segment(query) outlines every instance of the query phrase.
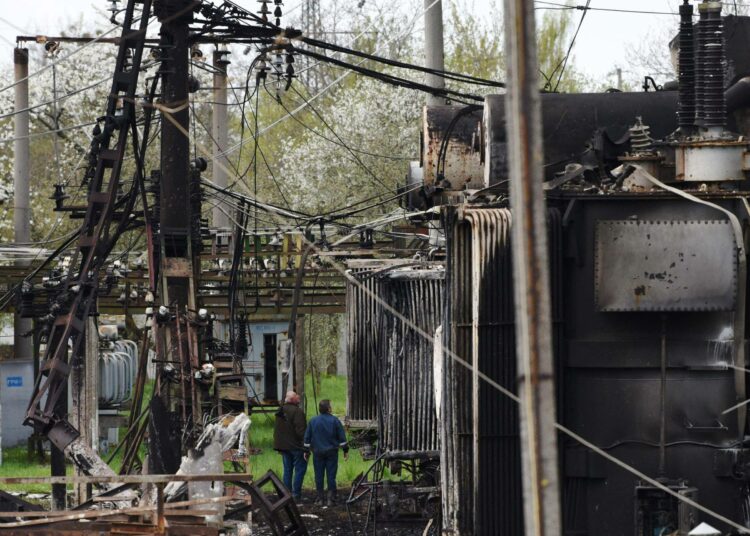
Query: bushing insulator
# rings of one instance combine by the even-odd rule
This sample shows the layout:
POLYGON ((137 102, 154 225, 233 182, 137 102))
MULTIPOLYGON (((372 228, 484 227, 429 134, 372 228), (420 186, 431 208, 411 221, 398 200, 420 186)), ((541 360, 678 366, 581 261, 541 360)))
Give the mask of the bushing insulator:
POLYGON ((721 3, 712 1, 703 3, 699 7, 701 15, 698 32, 699 40, 698 71, 699 75, 696 94, 698 105, 698 112, 697 123, 704 128, 719 127, 726 127, 726 101, 724 91, 724 70, 726 62, 725 49, 723 34, 723 23, 721 17, 721 3))
POLYGON ((696 69, 693 17, 693 6, 687 0, 679 7, 680 19, 679 48, 679 96, 678 123, 681 128, 688 128, 694 126, 696 117, 696 69))

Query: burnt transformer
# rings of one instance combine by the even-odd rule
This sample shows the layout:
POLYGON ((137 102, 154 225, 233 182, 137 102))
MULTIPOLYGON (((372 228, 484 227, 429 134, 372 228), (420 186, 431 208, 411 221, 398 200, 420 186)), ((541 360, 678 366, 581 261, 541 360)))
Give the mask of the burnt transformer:
POLYGON ((436 377, 434 343, 442 319, 445 271, 443 263, 431 261, 350 261, 350 275, 358 280, 349 285, 348 329, 350 366, 356 366, 349 382, 349 429, 360 429, 358 442, 363 454, 373 459, 372 466, 354 482, 347 505, 363 501, 367 504, 367 521, 380 519, 424 521, 440 511, 438 466, 439 450, 435 381, 436 377))
MULTIPOLYGON (((747 231, 750 227, 748 144, 732 130, 746 127, 728 116, 725 87, 739 80, 729 91, 733 112, 744 113, 736 103, 750 101, 738 50, 731 51, 733 73, 727 77, 720 2, 698 3, 700 22, 693 24, 691 4, 682 5, 679 92, 542 95, 552 309, 558 422, 604 451, 672 490, 670 495, 566 436, 559 436, 563 535, 686 535, 703 521, 728 535, 737 529, 692 506, 693 501, 739 526, 750 526, 750 497, 747 441, 746 366, 747 231)), ((460 121, 478 122, 476 111, 460 107, 425 117, 462 116, 443 131, 447 147, 436 161, 456 155, 456 161, 438 165, 443 192, 428 183, 436 203, 464 199, 442 211, 447 253, 440 430, 443 485, 443 531, 450 534, 522 534, 523 517, 518 410, 515 402, 490 385, 490 381, 515 392, 516 366, 512 274, 509 240, 513 211, 508 207, 504 96, 487 97, 476 141, 467 125, 450 131, 460 121), (473 165, 460 164, 472 155, 484 165, 481 178, 473 165)), ((748 21, 733 18, 731 42, 747 34, 748 21)), ((426 152, 440 143, 425 142, 426 152)), ((434 123, 427 134, 440 131, 434 123)))
MULTIPOLYGON (((568 95, 542 94, 546 194, 557 421, 597 447, 593 450, 562 434, 558 438, 564 536, 685 536, 703 522, 726 534, 750 532, 750 461, 747 401, 747 246, 750 227, 750 156, 747 143, 750 69, 745 43, 750 42, 750 18, 721 16, 721 2, 697 1, 698 23, 694 23, 694 6, 685 0, 680 10, 678 91, 568 95), (659 482, 659 487, 642 480, 624 465, 659 482), (607 461, 596 449, 620 460, 621 466, 607 461)), ((453 535, 519 535, 524 529, 518 405, 500 390, 517 391, 513 278, 510 239, 514 211, 509 205, 504 95, 487 96, 483 108, 455 106, 425 109, 421 163, 412 163, 409 183, 423 182, 424 188, 407 201, 414 208, 444 204, 439 225, 446 243, 445 292, 433 371, 441 498, 441 531, 453 535)), ((375 364, 370 365, 382 379, 374 394, 379 441, 387 446, 392 427, 418 427, 413 414, 393 408, 398 399, 387 374, 401 346, 387 311, 374 311, 375 364)), ((413 303, 387 302, 413 316, 413 303)), ((378 294, 388 296, 383 279, 378 280, 378 294)))

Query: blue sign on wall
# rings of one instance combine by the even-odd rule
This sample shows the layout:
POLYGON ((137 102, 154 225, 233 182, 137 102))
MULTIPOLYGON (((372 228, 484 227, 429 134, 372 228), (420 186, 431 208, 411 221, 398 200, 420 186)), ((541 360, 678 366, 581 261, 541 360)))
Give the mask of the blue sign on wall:
POLYGON ((22 387, 23 385, 23 377, 21 376, 10 376, 6 378, 7 387, 13 388, 22 387))

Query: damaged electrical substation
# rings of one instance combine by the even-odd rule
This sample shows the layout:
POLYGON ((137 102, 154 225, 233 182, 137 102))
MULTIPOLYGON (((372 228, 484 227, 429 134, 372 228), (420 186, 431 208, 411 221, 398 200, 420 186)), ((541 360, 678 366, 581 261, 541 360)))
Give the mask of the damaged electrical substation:
MULTIPOLYGON (((339 47, 284 26, 281 0, 259 0, 257 14, 226 0, 127 0, 115 9, 119 37, 92 44, 118 50, 109 90, 78 177, 85 194, 72 197, 61 182, 52 193, 58 213, 78 222, 77 231, 29 266, 0 260, 1 306, 15 314, 17 354, 27 357, 34 381, 23 412, 2 414, 2 427, 26 425, 34 442, 51 444, 50 477, 0 477, 0 535, 63 534, 379 534, 641 536, 750 534, 750 423, 746 347, 750 218, 750 17, 727 15, 720 1, 682 1, 671 47, 679 78, 661 88, 647 81, 643 91, 570 94, 538 91, 532 2, 505 0, 508 76, 505 85, 447 71, 429 55, 423 84, 392 75, 378 77, 367 61, 403 68, 392 60, 339 47), (258 52, 248 78, 287 89, 301 82, 300 59, 325 62, 431 95, 422 115, 420 153, 408 164, 397 211, 367 225, 272 205, 237 188, 223 152, 229 145, 216 109, 213 147, 198 147, 191 137, 191 63, 199 45, 216 46, 213 60, 214 99, 226 101, 228 49, 236 43, 258 52), (344 425, 367 466, 347 491, 338 525, 319 533, 276 474, 252 467, 254 420, 277 409, 289 389, 305 394, 304 317, 343 312, 346 335, 347 402, 344 425), (52 485, 52 503, 45 508, 5 489, 25 482, 52 485), (445 79, 488 85, 494 93, 481 98, 445 88, 445 79), (122 256, 120 238, 132 230, 143 230, 145 249, 122 256), (402 234, 382 231, 396 221, 419 239, 416 253, 402 234), (115 453, 101 454, 101 427, 123 431, 110 440, 115 453), (136 341, 104 319, 116 315, 126 327, 140 323, 136 341), (157 129, 161 138, 158 157, 147 162, 146 155, 157 129), (130 415, 120 423, 117 410, 127 401, 130 415), (345 63, 337 53, 358 56, 358 63, 345 63)), ((28 161, 28 50, 16 47, 16 179, 24 175, 23 154, 28 161)))

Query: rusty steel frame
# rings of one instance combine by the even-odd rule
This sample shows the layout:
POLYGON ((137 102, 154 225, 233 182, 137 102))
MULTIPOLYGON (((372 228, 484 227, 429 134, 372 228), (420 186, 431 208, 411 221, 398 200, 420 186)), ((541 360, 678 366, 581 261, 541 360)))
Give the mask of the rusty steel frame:
POLYGON ((116 200, 129 131, 136 115, 133 99, 137 90, 137 82, 144 45, 145 32, 151 9, 151 0, 144 0, 138 30, 133 31, 135 0, 131 0, 126 8, 120 46, 118 52, 112 86, 108 99, 103 130, 96 147, 92 141, 92 152, 95 156, 93 175, 89 183, 88 204, 80 238, 71 265, 76 266, 62 285, 62 294, 73 295, 72 302, 55 319, 49 334, 45 358, 34 388, 34 395, 28 407, 25 423, 34 427, 37 432, 45 433, 60 450, 64 451, 79 435, 70 423, 57 413, 57 404, 64 391, 69 373, 69 341, 71 357, 79 356, 85 335, 85 324, 95 300, 98 287, 98 272, 125 226, 121 221, 113 228, 116 200), (133 48, 131 69, 126 69, 126 61, 131 46, 133 48), (110 140, 117 133, 116 148, 110 149, 110 140), (118 117, 117 110, 122 102, 122 114, 118 117), (109 170, 109 181, 104 183, 109 170))

